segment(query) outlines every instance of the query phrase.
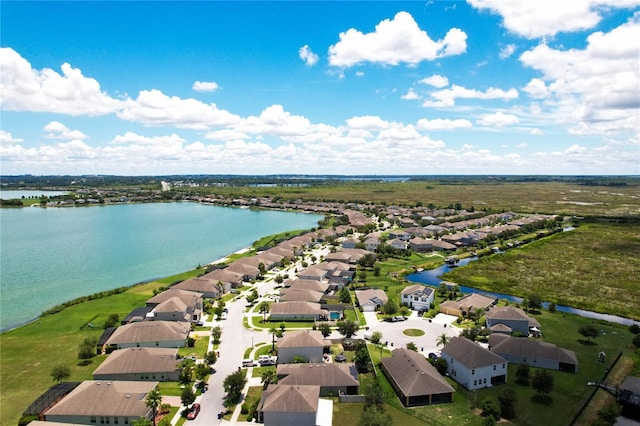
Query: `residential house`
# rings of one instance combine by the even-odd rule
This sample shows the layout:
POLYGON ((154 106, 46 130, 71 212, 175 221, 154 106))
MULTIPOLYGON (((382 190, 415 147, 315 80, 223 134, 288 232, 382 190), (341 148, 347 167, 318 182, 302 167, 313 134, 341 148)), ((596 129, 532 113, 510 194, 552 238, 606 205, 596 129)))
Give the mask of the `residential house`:
MULTIPOLYGON (((395 230, 390 232, 389 234, 389 238, 393 239, 397 239, 402 241, 407 242, 411 239, 411 233, 408 232, 400 229, 401 230, 395 230)), ((386 243, 389 244, 389 242, 386 243)))
POLYGON ((488 310, 485 315, 487 328, 493 329, 494 326, 503 325, 511 329, 511 333, 517 332, 524 336, 528 336, 531 329, 535 327, 539 331, 540 324, 537 320, 528 316, 522 309, 511 306, 502 306, 500 307, 494 307, 488 310))
POLYGON ((576 373, 578 369, 578 361, 574 352, 567 349, 560 348, 553 344, 547 342, 520 337, 513 337, 502 334, 492 334, 489 338, 489 348, 491 352, 499 355, 514 364, 521 364, 525 363, 533 367, 576 373))
POLYGON ((323 357, 324 349, 330 347, 330 341, 325 341, 320 331, 314 330, 299 330, 295 331, 290 331, 285 333, 282 338, 278 339, 277 347, 278 353, 278 363, 283 364, 293 363, 294 357, 301 356, 307 362, 318 363, 323 362, 323 357))
POLYGON ((399 238, 394 238, 394 239, 387 241, 386 244, 397 250, 407 250, 408 248, 408 242, 399 238))
POLYGON ((359 386, 358 376, 354 363, 348 363, 340 364, 338 363, 307 363, 303 364, 278 364, 277 369, 278 383, 292 385, 313 385, 320 386, 320 396, 336 396, 340 394, 354 395, 358 394, 359 386))
POLYGON ((303 320, 314 321, 327 319, 329 312, 328 310, 322 309, 320 303, 315 303, 303 301, 291 301, 287 302, 283 302, 273 303, 270 308, 270 320, 303 320))
POLYGON ((232 289, 241 288, 243 285, 244 277, 243 273, 235 272, 232 271, 227 268, 222 268, 220 269, 216 269, 202 276, 202 278, 206 278, 212 280, 217 283, 222 284, 223 289, 223 293, 227 293, 232 289))
POLYGON ((141 417, 151 419, 152 411, 145 403, 145 395, 157 387, 158 382, 133 381, 90 381, 83 382, 43 414, 47 422, 56 422, 80 425, 99 425, 112 424, 127 425, 141 417))
POLYGON ((392 357, 381 358, 381 369, 393 387, 401 401, 406 407, 452 402, 455 390, 421 354, 404 348, 399 348, 392 351, 392 357))
POLYGON ((330 286, 328 283, 314 280, 307 280, 295 279, 293 280, 286 280, 283 284, 285 288, 293 289, 298 290, 308 290, 317 292, 328 293, 330 286))
POLYGON ((155 319, 163 319, 157 314, 161 312, 165 312, 171 308, 170 304, 175 304, 174 309, 181 309, 182 305, 178 306, 180 301, 184 306, 184 312, 190 315, 192 321, 197 321, 201 319, 203 306, 202 294, 196 292, 183 290, 175 288, 169 288, 146 301, 146 305, 153 308, 155 319), (172 302, 168 304, 167 302, 172 302))
POLYGON ((206 298, 216 298, 222 295, 224 289, 218 281, 211 279, 205 276, 191 278, 174 285, 170 288, 195 292, 202 294, 206 298))
POLYGON ((431 241, 434 240, 429 240, 419 237, 413 237, 409 242, 409 248, 416 252, 425 252, 432 251, 432 246, 431 241))
MULTIPOLYGON (((342 252, 343 253, 350 256, 350 259, 349 263, 352 264, 356 264, 360 259, 366 255, 372 254, 366 250, 357 248, 353 249, 344 249, 343 247, 342 252)), ((330 259, 325 259, 328 260, 330 259)))
POLYGON ((115 330, 107 340, 105 344, 108 347, 116 347, 116 349, 121 349, 133 347, 156 347, 173 348, 184 347, 190 331, 190 324, 183 322, 161 321, 146 321, 142 322, 136 322, 120 326, 115 330))
POLYGON ((376 311, 382 307, 388 300, 386 293, 381 289, 375 288, 364 290, 356 290, 356 297, 360 306, 364 312, 372 312, 376 311))
POLYGON ((380 238, 371 237, 369 238, 368 238, 364 241, 365 249, 368 251, 372 252, 376 250, 380 244, 380 238))
POLYGON ((314 291, 306 289, 285 288, 280 291, 280 295, 279 302, 296 301, 304 301, 317 303, 321 303, 321 301, 324 297, 326 293, 314 291))
POLYGON ((257 409, 258 416, 257 420, 267 426, 332 426, 333 401, 320 398, 320 386, 271 384, 262 394, 257 409))
POLYGON ((404 288, 401 292, 401 303, 407 306, 411 309, 419 311, 425 311, 429 310, 434 302, 435 293, 433 288, 425 285, 415 284, 404 288))
POLYGON ((440 312, 451 315, 458 316, 465 316, 470 313, 475 313, 477 309, 485 310, 497 302, 497 298, 487 296, 476 293, 470 293, 455 301, 448 301, 444 302, 439 305, 440 312))
POLYGON ((505 383, 507 382, 507 360, 500 356, 485 349, 476 343, 463 337, 453 337, 442 350, 441 355, 447 362, 447 372, 450 377, 468 390, 474 390, 505 383))
POLYGON ((348 254, 342 251, 337 251, 332 253, 328 253, 325 257, 325 261, 332 262, 340 262, 348 264, 351 263, 351 256, 348 254))
POLYGON ((225 268, 228 271, 236 273, 241 275, 244 281, 250 281, 257 280, 261 275, 260 269, 256 266, 251 265, 247 264, 237 261, 235 261, 225 268))
POLYGON ((178 381, 180 373, 180 362, 177 356, 178 348, 169 348, 141 347, 139 348, 130 348, 117 350, 111 353, 106 359, 93 373, 93 380, 117 380, 132 381, 136 380, 167 381, 178 381))
POLYGON ((299 279, 306 280, 324 281, 327 277, 327 270, 319 267, 318 265, 313 265, 299 272, 298 277, 299 279))
POLYGON ((347 238, 349 239, 345 239, 342 243, 342 247, 345 248, 356 248, 358 242, 356 239, 352 238, 347 238))

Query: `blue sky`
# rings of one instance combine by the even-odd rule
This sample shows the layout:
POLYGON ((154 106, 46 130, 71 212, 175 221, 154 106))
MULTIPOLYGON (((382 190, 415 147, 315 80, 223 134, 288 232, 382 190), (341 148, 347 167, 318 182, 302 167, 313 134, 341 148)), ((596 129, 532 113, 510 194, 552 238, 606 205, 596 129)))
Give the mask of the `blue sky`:
POLYGON ((471 0, 463 1, 390 2, 269 2, 99 2, 1 1, 0 68, 0 174, 106 174, 127 175, 206 174, 640 174, 640 4, 640 0, 505 1, 501 0, 471 0))

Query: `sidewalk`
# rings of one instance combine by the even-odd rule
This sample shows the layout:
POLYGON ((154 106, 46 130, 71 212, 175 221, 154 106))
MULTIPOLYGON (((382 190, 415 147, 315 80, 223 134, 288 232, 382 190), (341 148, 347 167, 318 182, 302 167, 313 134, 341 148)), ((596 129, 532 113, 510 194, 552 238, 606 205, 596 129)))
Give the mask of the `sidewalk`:
MULTIPOLYGON (((241 414, 241 407, 248 393, 249 387, 254 386, 262 386, 261 379, 260 377, 252 377, 253 373, 253 367, 249 367, 246 374, 247 382, 245 386, 242 391, 242 397, 240 402, 236 406, 230 420, 231 423, 236 423, 241 414)), ((254 359, 255 353, 259 348, 254 346, 253 350, 250 353, 249 358, 254 359)), ((245 422, 248 424, 250 422, 245 422)))

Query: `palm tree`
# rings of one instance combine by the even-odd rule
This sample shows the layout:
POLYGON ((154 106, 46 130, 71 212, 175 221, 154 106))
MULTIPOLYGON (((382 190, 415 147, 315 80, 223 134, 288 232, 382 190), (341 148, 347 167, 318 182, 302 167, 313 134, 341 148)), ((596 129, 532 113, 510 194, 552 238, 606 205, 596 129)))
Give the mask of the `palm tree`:
POLYGON ((261 382, 263 385, 263 389, 267 388, 269 384, 277 384, 278 380, 277 373, 276 375, 276 370, 273 368, 267 368, 261 372, 261 382))
POLYGON ((263 301, 258 306, 258 308, 259 312, 263 314, 263 322, 266 322, 266 315, 269 311, 270 310, 270 306, 269 302, 263 301))
POLYGON ((437 338, 436 342, 437 346, 446 346, 449 340, 449 336, 448 336, 444 333, 443 333, 437 338))
POLYGON ((152 409, 153 421, 153 425, 156 426, 156 413, 157 409, 162 403, 162 397, 159 390, 155 389, 147 394, 145 398, 145 404, 147 407, 152 409))

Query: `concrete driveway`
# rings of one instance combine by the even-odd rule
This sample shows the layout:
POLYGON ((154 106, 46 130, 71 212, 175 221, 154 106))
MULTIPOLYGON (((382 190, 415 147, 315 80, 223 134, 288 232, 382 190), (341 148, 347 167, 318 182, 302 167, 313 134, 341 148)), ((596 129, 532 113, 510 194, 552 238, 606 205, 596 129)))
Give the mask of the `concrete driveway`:
POLYGON ((428 320, 420 318, 414 314, 405 321, 393 322, 378 322, 374 325, 369 325, 371 332, 378 331, 382 333, 382 342, 386 342, 390 350, 401 347, 406 347, 406 343, 413 342, 418 347, 418 351, 426 356, 430 352, 439 352, 441 348, 437 346, 436 342, 439 336, 444 334, 450 337, 458 336, 461 332, 459 328, 452 326, 452 322, 455 321, 455 317, 439 315, 430 322, 428 320), (421 336, 407 336, 402 332, 408 329, 418 329, 424 331, 425 334, 421 336))

